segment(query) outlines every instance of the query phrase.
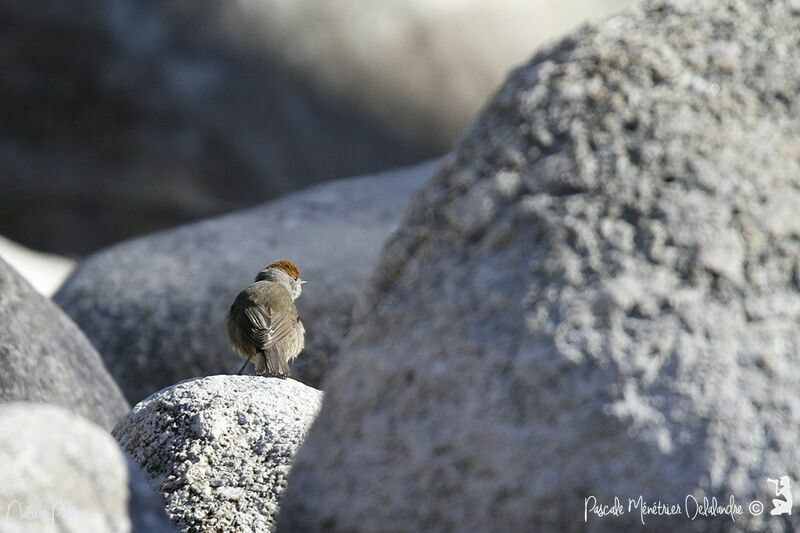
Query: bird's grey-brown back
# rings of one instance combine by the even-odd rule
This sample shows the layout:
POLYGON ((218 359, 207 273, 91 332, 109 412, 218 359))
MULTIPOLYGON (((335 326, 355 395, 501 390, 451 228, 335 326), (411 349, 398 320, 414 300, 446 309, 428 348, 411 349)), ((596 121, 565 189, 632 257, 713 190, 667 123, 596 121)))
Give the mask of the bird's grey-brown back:
POLYGON ((227 328, 229 340, 234 349, 239 355, 255 364, 257 374, 280 377, 290 376, 289 364, 304 348, 304 328, 293 301, 300 293, 301 281, 298 274, 296 279, 278 268, 268 267, 258 275, 255 282, 237 296, 227 317, 227 328))

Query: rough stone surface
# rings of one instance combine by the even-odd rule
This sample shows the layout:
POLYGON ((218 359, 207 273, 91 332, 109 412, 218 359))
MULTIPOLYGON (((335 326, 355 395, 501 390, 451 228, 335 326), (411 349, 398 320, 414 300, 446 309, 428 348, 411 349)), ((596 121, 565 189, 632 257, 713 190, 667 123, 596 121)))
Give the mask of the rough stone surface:
POLYGON ((41 295, 0 258, 0 402, 19 401, 43 402, 57 404, 89 419, 101 426, 110 430, 127 411, 129 407, 120 390, 106 369, 99 355, 76 325, 49 299, 41 295))
POLYGON ((167 512, 181 531, 214 531, 265 532, 272 527, 293 457, 315 416, 322 398, 322 393, 291 379, 284 380, 251 376, 213 376, 205 378, 185 381, 155 394, 137 405, 113 432, 122 446, 141 466, 154 486, 165 498, 167 512))
POLYGON ((135 402, 164 387, 190 377, 237 371, 241 364, 229 349, 223 319, 237 293, 253 281, 258 271, 277 257, 288 257, 298 264, 304 278, 310 280, 297 304, 307 331, 306 349, 294 365, 295 377, 317 387, 350 322, 351 310, 377 260, 383 242, 395 228, 412 195, 434 171, 433 162, 409 169, 320 186, 256 208, 128 242, 97 254, 83 262, 54 298, 76 321, 98 349, 128 398, 135 402))
POLYGON ((84 419, 57 407, 41 404, 13 403, 0 406, 0 529, 5 533, 63 532, 68 533, 166 533, 175 530, 164 512, 161 498, 154 493, 141 471, 127 459, 111 436, 105 431, 84 419))
POLYGON ((623 531, 640 527, 638 514, 583 520, 584 498, 592 495, 609 506, 616 495, 684 505, 686 495, 734 498, 745 507, 734 526, 726 515, 709 522, 677 517, 646 517, 649 530, 723 529, 781 530, 799 526, 796 517, 750 517, 746 503, 759 498, 770 511, 774 489, 765 478, 800 479, 798 328, 800 317, 800 92, 800 66, 795 52, 800 36, 800 5, 790 1, 646 1, 636 10, 580 30, 543 51, 513 73, 468 134, 421 193, 384 252, 375 279, 375 291, 326 386, 326 402, 295 463, 282 509, 280 531, 623 531))
POLYGON ((413 163, 438 153, 426 142, 401 139, 388 124, 379 125, 367 114, 332 99, 280 59, 239 39, 240 27, 220 28, 216 7, 200 2, 164 2, 157 0, 84 0, 76 10, 59 0, 45 0, 34 5, 28 2, 3 2, 0 8, 0 105, 4 117, 0 125, 0 234, 39 250, 61 253, 87 253, 126 237, 260 202, 319 181, 371 172, 413 163))

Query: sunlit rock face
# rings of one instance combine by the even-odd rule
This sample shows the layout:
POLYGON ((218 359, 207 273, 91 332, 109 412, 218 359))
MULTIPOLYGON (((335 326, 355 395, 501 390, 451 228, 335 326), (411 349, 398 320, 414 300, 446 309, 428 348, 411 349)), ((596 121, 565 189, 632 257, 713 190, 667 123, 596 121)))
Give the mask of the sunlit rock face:
MULTIPOLYGON (((798 352, 800 226, 795 215, 800 207, 800 122, 797 118, 800 67, 791 52, 800 34, 800 13, 793 2, 648 1, 633 11, 581 29, 545 49, 511 75, 412 206, 409 215, 386 247, 373 279, 374 290, 327 385, 326 402, 292 470, 279 524, 281 531, 625 530, 642 526, 636 513, 583 522, 584 501, 592 495, 602 504, 637 496, 684 505, 686 496, 768 500, 774 491, 765 478, 800 477, 796 429, 800 423, 798 352)), ((661 530, 722 527, 728 515, 699 521, 661 516, 646 523, 661 530)), ((785 529, 795 520, 748 515, 737 526, 785 529)))
POLYGON ((217 531, 266 532, 273 526, 292 460, 319 408, 322 394, 317 390, 291 379, 265 378, 258 376, 220 376, 185 381, 158 392, 137 405, 112 433, 148 477, 154 489, 164 496, 168 513, 180 532, 217 531))

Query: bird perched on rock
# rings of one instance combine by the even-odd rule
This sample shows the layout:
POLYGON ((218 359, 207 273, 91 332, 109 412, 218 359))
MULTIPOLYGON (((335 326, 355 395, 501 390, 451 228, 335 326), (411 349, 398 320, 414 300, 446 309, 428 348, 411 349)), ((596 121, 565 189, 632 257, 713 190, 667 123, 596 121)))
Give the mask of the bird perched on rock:
POLYGON ((299 269, 288 259, 279 259, 270 264, 256 276, 254 283, 238 294, 227 316, 226 322, 229 341, 234 350, 246 360, 239 372, 240 375, 249 362, 253 361, 257 375, 285 378, 291 375, 289 363, 301 352, 304 346, 304 328, 293 301, 300 296, 305 281, 301 279, 299 269))

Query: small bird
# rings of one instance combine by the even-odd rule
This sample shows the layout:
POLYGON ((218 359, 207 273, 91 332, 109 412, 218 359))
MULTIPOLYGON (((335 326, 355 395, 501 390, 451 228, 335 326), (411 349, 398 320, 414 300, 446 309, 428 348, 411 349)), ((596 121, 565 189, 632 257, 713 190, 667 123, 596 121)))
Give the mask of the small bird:
POLYGON ((240 375, 247 365, 254 360, 256 375, 284 378, 291 376, 289 363, 303 350, 305 330, 293 301, 300 296, 305 281, 301 279, 299 270, 289 259, 278 259, 258 273, 253 284, 239 293, 230 309, 226 319, 228 339, 233 349, 246 360, 239 372, 240 375))

